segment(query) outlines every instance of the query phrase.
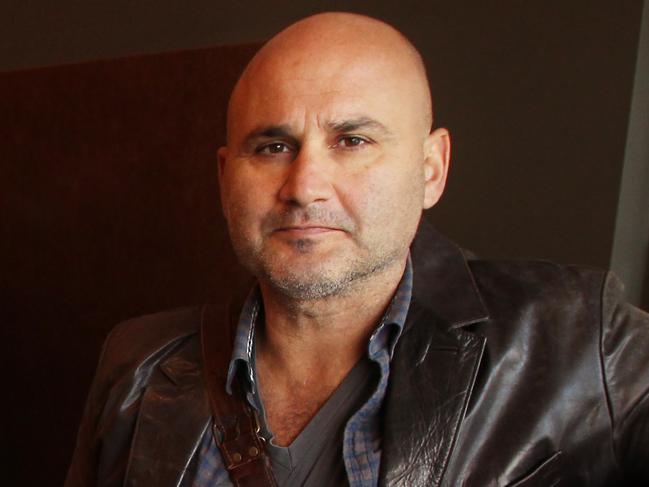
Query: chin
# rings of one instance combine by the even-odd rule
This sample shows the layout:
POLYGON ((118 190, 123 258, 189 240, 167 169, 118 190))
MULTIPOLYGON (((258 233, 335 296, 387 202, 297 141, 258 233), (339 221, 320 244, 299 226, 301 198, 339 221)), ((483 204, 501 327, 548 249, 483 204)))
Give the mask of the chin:
POLYGON ((271 278, 267 279, 275 290, 286 297, 296 301, 312 301, 325 299, 334 296, 339 296, 345 294, 350 287, 351 281, 317 279, 311 280, 287 278, 271 278))
POLYGON ((353 282, 354 278, 342 262, 333 262, 321 256, 300 255, 287 259, 282 258, 267 260, 258 267, 257 277, 271 285, 279 293, 291 299, 298 300, 316 300, 326 298, 332 295, 344 292, 353 282))
POLYGON ((261 281, 266 283, 280 294, 290 299, 303 301, 324 299, 336 295, 343 295, 351 293, 363 282, 379 274, 397 262, 401 262, 408 250, 392 245, 374 245, 370 251, 367 246, 353 248, 337 246, 333 248, 315 244, 309 239, 298 239, 290 245, 261 245, 257 248, 247 244, 234 249, 245 268, 261 281))
POLYGON ((258 277, 269 283, 276 290, 283 295, 291 299, 303 301, 325 299, 329 297, 347 295, 354 292, 358 285, 377 275, 396 262, 396 256, 388 256, 383 255, 365 259, 347 258, 326 261, 321 258, 306 261, 299 259, 294 259, 290 264, 282 265, 268 265, 263 267, 262 273, 258 277))

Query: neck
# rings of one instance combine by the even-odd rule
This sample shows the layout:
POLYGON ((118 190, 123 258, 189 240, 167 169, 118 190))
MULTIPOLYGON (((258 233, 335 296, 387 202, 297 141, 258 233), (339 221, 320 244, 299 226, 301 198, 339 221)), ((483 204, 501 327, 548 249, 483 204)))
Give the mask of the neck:
POLYGON ((392 299, 403 273, 406 262, 405 258, 370 278, 357 284, 347 292, 317 300, 293 300, 279 293, 265 282, 259 282, 264 302, 265 326, 260 329, 256 344, 259 362, 278 375, 290 375, 292 379, 301 382, 322 380, 338 383, 365 352, 369 337, 392 299))
POLYGON ((363 354, 369 337, 393 296, 403 272, 406 263, 405 259, 385 269, 381 274, 357 283, 354 288, 325 299, 296 301, 278 293, 264 282, 259 282, 264 302, 265 326, 259 328, 259 333, 256 338, 256 360, 260 391, 266 412, 269 426, 278 445, 289 445, 326 401, 363 354))

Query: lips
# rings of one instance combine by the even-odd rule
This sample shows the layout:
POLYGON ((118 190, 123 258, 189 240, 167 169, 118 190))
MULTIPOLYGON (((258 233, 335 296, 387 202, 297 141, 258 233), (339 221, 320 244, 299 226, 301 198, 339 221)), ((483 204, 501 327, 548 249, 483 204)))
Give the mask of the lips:
POLYGON ((262 221, 262 228, 266 234, 277 234, 301 236, 315 236, 319 234, 329 234, 338 232, 349 233, 353 232, 354 227, 353 223, 349 217, 340 211, 331 211, 318 206, 310 206, 306 208, 285 208, 270 212, 266 215, 262 221))
POLYGON ((311 225, 307 226, 293 226, 281 227, 275 230, 275 232, 288 234, 303 235, 315 235, 324 233, 337 232, 343 231, 341 229, 332 227, 315 225, 311 225))

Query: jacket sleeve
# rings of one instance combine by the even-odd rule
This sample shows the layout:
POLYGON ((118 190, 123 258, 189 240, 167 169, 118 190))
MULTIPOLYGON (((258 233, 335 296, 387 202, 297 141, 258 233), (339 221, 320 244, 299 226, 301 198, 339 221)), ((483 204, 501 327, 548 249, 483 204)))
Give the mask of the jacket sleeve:
POLYGON ((100 418, 109 391, 107 358, 110 354, 113 333, 111 333, 104 343, 97 368, 85 406, 77 437, 77 441, 65 482, 65 487, 90 487, 97 485, 97 471, 99 460, 99 448, 98 434, 100 418))
POLYGON ((613 437, 613 447, 625 485, 649 485, 649 314, 622 300, 623 286, 614 274, 608 273, 604 283, 602 293, 602 314, 601 357, 608 402, 611 418, 613 437))

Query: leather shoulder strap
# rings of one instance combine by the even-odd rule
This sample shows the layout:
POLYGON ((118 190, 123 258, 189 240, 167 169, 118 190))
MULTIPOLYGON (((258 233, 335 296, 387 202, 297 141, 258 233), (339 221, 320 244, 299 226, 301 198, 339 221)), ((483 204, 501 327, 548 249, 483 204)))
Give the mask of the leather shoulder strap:
POLYGON ((232 352, 234 336, 234 326, 227 305, 206 304, 203 308, 201 322, 201 332, 205 379, 213 415, 213 433, 225 466, 234 485, 242 487, 273 487, 277 485, 273 475, 270 462, 263 439, 259 434, 259 422, 255 411, 244 401, 238 381, 234 381, 232 385, 233 395, 227 394, 226 389, 228 367, 232 352))

